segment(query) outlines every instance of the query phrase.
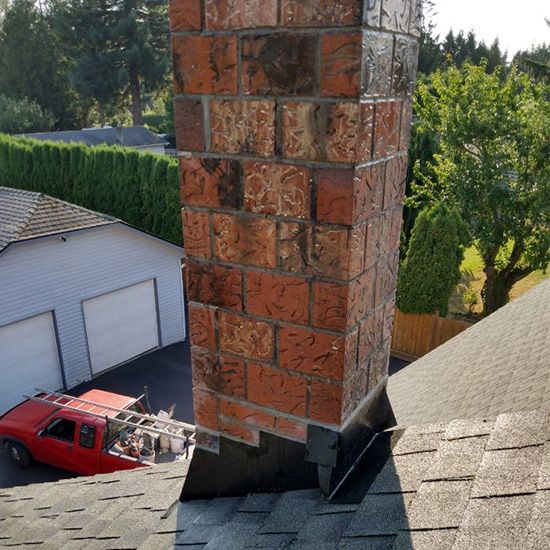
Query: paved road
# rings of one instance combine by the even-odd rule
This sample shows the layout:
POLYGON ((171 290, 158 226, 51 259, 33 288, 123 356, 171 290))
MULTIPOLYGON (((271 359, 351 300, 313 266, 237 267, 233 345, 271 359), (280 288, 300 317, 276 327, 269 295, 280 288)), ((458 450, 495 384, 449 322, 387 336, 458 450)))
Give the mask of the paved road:
MULTIPOLYGON (((90 389, 96 388, 134 396, 142 395, 144 385, 148 386, 150 403, 154 412, 175 405, 174 418, 193 423, 192 388, 190 352, 188 342, 173 345, 143 356, 72 389, 70 393, 78 395, 90 389)), ((50 481, 71 477, 70 473, 47 465, 35 463, 27 470, 20 470, 12 464, 7 452, 0 449, 0 488, 50 481)))

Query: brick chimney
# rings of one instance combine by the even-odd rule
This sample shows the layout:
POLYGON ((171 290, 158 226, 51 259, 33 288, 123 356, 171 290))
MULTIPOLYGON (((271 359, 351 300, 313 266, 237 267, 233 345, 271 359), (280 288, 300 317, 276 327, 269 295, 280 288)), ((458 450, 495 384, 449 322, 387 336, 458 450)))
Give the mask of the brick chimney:
MULTIPOLYGON (((421 0, 170 0, 175 94, 175 119, 180 165, 182 209, 193 370, 195 421, 199 430, 203 476, 199 484, 216 483, 216 492, 230 492, 217 477, 250 476, 250 472, 227 472, 252 455, 263 480, 254 483, 232 482, 232 489, 270 488, 269 476, 287 476, 280 454, 292 456, 292 470, 304 461, 304 480, 314 463, 324 491, 331 492, 376 431, 390 420, 384 393, 388 366, 411 117, 411 100, 416 72, 421 0)), ((189 489, 189 494, 209 494, 209 488, 189 489)))

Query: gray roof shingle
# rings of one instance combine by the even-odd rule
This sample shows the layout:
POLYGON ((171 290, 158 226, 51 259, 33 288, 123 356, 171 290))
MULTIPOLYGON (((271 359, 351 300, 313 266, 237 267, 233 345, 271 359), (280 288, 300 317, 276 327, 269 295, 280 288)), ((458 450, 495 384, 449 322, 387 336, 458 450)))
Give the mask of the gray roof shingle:
POLYGON ((115 218, 80 207, 48 196, 42 193, 4 187, 0 187, 0 252, 11 243, 37 237, 91 227, 115 223, 119 221, 115 218))
MULTIPOLYGON (((385 432, 378 439, 386 439, 388 451, 384 464, 369 487, 354 502, 338 501, 329 502, 316 490, 181 502, 177 501, 188 465, 183 463, 24 487, 0 490, 0 546, 35 545, 40 548, 171 548, 175 546, 205 549, 284 548, 294 549, 463 550, 486 548, 536 550, 546 547, 550 538, 550 527, 548 481, 550 440, 538 436, 549 432, 550 420, 548 412, 536 411, 536 423, 532 412, 503 415, 483 423, 476 420, 453 422, 428 429, 418 426, 385 432), (493 449, 489 442, 500 441, 502 427, 536 425, 528 440, 513 436, 506 448, 493 449)), ((353 476, 357 480, 365 477, 374 462, 368 454, 353 476)))
MULTIPOLYGON (((504 413, 539 409, 550 410, 550 279, 538 285, 533 289, 425 356, 390 377, 388 383, 388 394, 398 426, 443 422, 458 419, 491 417, 504 413)), ((528 428, 535 420, 530 418, 523 426, 516 425, 520 438, 530 438, 528 428)), ((482 425, 467 422, 463 425, 470 430, 484 429, 482 425)), ((504 438, 509 437, 508 427, 504 427, 504 438)))

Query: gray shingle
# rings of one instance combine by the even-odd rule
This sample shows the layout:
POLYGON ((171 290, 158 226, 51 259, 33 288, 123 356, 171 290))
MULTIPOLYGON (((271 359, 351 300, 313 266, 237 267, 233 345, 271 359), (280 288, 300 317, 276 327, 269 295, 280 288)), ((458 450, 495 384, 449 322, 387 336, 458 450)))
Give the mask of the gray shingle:
POLYGON ((393 450, 393 456, 437 450, 440 444, 442 436, 442 432, 420 433, 407 429, 397 443, 393 450))
POLYGON ((546 442, 543 449, 543 454, 537 487, 540 490, 546 490, 550 489, 550 442, 546 442))
POLYGON ((279 494, 271 493, 267 493, 263 494, 254 494, 248 495, 240 505, 238 509, 241 512, 271 512, 280 496, 279 494))
POLYGON ((443 530, 421 531, 408 532, 410 531, 401 531, 398 535, 391 550, 411 550, 412 547, 415 550, 450 550, 456 537, 457 529, 447 529, 443 530))
POLYGON ((342 539, 338 546, 338 550, 392 550, 396 536, 380 536, 378 537, 372 537, 346 538, 342 539))
POLYGON ((536 496, 533 511, 528 530, 528 537, 525 546, 526 550, 534 550, 546 548, 550 548, 550 491, 540 491, 536 496))
POLYGON ((212 501, 203 513, 194 521, 194 525, 221 525, 231 520, 235 514, 243 499, 239 498, 220 498, 212 501))
POLYGON ((472 481, 437 481, 435 482, 424 482, 412 502, 408 514, 408 528, 412 530, 454 528, 460 526, 463 514, 468 504, 472 481))
POLYGON ((344 531, 352 518, 353 513, 338 513, 327 515, 315 515, 311 517, 298 533, 296 537, 296 541, 302 543, 308 543, 317 547, 318 543, 337 543, 340 539, 344 531))
POLYGON ((542 447, 526 447, 519 449, 512 449, 489 451, 484 454, 472 491, 472 497, 482 497, 528 493, 535 492, 542 458, 542 447))
POLYGON ((444 439, 450 440, 473 437, 486 435, 490 435, 493 429, 495 422, 494 420, 484 419, 470 419, 468 420, 453 420, 448 425, 444 435, 444 439))
POLYGON ((546 439, 546 427, 548 419, 548 412, 538 410, 533 411, 499 415, 487 445, 487 450, 516 448, 535 445, 540 445, 544 443, 546 439))
POLYGON ((384 466, 369 489, 369 493, 405 492, 418 490, 425 473, 436 453, 432 452, 414 454, 398 456, 389 458, 384 466))
POLYGON ((320 491, 291 491, 283 494, 276 504, 274 509, 258 533, 262 534, 273 533, 297 533, 308 520, 317 505, 320 498, 320 491))

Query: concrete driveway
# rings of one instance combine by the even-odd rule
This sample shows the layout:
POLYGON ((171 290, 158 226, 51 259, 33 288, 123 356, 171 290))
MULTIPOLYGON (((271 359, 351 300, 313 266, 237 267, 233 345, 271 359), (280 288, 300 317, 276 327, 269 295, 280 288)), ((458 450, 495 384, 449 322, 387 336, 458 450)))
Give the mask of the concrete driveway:
MULTIPOLYGON (((73 388, 69 393, 79 395, 90 389, 101 389, 138 397, 143 393, 143 387, 148 385, 150 406, 154 412, 175 405, 174 418, 183 421, 193 423, 192 385, 190 351, 188 341, 169 346, 131 361, 90 381, 73 388)), ((63 478, 72 477, 71 473, 43 464, 35 463, 27 470, 21 470, 14 466, 6 450, 0 450, 0 488, 58 480, 63 478)))

